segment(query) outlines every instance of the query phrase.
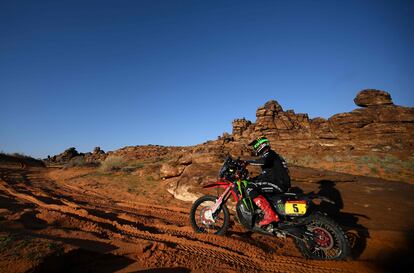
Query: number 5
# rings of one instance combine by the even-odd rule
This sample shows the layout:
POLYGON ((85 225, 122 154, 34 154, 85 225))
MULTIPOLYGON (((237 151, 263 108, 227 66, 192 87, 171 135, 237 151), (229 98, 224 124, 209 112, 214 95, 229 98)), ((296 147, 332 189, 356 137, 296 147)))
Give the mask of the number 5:
POLYGON ((293 206, 294 212, 298 213, 299 211, 298 206, 297 208, 297 204, 293 204, 293 206))

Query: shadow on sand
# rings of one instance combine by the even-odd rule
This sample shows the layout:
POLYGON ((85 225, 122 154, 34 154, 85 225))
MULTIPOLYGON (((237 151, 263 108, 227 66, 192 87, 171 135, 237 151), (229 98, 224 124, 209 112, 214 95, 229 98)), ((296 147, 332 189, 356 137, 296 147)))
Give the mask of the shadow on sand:
POLYGON ((358 222, 360 218, 370 219, 366 216, 361 214, 345 212, 340 211, 344 208, 342 197, 340 191, 335 187, 336 183, 332 181, 328 180, 322 180, 318 182, 319 186, 319 190, 316 194, 326 197, 334 202, 334 204, 324 201, 323 201, 318 205, 318 209, 323 212, 327 214, 339 224, 344 230, 349 240, 350 245, 352 250, 352 255, 354 259, 358 258, 362 254, 366 247, 367 242, 367 238, 369 238, 369 233, 368 229, 358 222))
POLYGON ((191 271, 192 270, 182 267, 176 267, 172 268, 162 268, 150 269, 142 270, 134 272, 132 273, 190 273, 191 271))
POLYGON ((414 258, 413 260, 414 252, 414 229, 409 230, 411 231, 406 232, 406 241, 405 245, 399 246, 398 250, 388 254, 383 257, 378 261, 378 265, 380 265, 384 272, 395 273, 400 273, 413 271, 408 268, 414 268, 414 258))
POLYGON ((35 268, 34 273, 50 273, 54 272, 69 273, 75 272, 84 273, 100 272, 105 273, 115 272, 134 262, 134 261, 126 257, 95 252, 83 249, 76 249, 62 255, 56 255, 48 257, 38 266, 35 268))

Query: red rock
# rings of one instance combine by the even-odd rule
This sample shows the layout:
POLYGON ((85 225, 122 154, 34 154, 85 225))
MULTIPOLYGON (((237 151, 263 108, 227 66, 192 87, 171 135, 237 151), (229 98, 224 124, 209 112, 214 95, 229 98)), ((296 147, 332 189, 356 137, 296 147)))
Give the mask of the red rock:
POLYGON ((384 91, 373 89, 367 89, 359 92, 354 100, 355 104, 362 107, 376 106, 379 105, 389 105, 393 104, 391 97, 389 93, 384 91))

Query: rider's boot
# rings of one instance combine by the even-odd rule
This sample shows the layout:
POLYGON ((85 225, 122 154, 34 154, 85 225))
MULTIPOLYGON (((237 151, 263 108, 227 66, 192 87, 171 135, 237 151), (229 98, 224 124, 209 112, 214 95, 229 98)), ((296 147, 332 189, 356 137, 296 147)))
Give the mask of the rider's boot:
POLYGON ((259 196, 253 199, 254 203, 264 212, 264 216, 262 221, 258 222, 260 226, 264 226, 269 224, 273 222, 278 222, 279 220, 279 218, 275 212, 274 212, 269 203, 262 195, 259 195, 259 196))

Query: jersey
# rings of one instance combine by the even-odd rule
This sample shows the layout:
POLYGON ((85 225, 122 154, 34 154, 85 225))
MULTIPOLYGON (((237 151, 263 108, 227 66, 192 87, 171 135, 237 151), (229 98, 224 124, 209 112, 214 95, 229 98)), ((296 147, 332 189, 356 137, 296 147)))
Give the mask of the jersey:
POLYGON ((254 179, 253 183, 261 182, 265 182, 274 184, 278 186, 283 192, 287 191, 291 187, 291 183, 286 161, 278 154, 274 150, 269 149, 269 150, 265 152, 259 159, 255 160, 248 160, 247 162, 252 165, 260 166, 262 170, 261 174, 254 179))

